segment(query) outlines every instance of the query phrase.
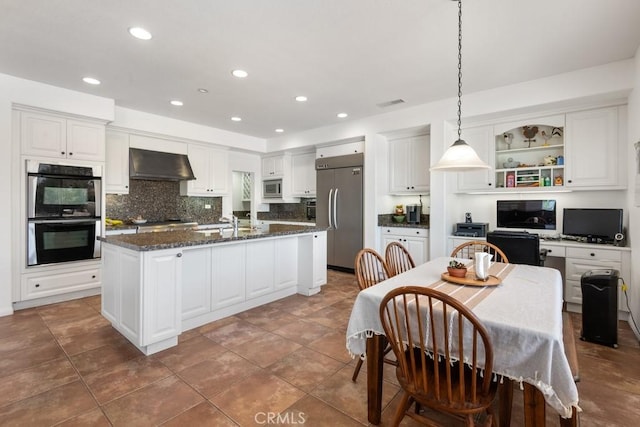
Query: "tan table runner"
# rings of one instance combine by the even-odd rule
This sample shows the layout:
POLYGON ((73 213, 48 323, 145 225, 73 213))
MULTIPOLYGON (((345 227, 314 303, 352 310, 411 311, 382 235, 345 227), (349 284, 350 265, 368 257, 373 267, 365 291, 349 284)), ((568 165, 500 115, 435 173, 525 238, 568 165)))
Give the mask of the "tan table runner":
MULTIPOLYGON (((462 285, 448 282, 444 280, 440 280, 427 286, 438 290, 455 298, 471 309, 488 296, 497 287, 493 286, 486 286, 486 287, 462 285)), ((506 277, 514 268, 514 264, 507 264, 498 262, 494 262, 490 267, 489 274, 499 277, 503 282, 506 277)), ((471 264, 466 267, 473 272, 473 265, 471 264)))

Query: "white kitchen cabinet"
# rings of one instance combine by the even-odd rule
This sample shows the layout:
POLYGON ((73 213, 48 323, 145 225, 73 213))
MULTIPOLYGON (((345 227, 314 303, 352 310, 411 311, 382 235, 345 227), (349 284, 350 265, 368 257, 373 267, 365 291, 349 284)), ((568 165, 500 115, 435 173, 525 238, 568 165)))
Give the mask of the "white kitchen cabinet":
POLYGON ((275 267, 274 276, 274 289, 278 290, 296 285, 298 277, 298 237, 287 237, 275 240, 273 256, 273 263, 275 267))
POLYGON ((21 286, 21 301, 28 300, 95 288, 99 288, 101 284, 101 271, 100 264, 96 262, 90 262, 85 266, 74 266, 72 265, 65 269, 44 267, 38 269, 34 272, 27 273, 22 275, 21 286))
POLYGON ((181 313, 182 265, 181 258, 183 252, 179 249, 170 249, 168 250, 154 251, 143 253, 144 261, 143 275, 144 279, 143 284, 142 336, 140 342, 140 346, 147 346, 177 336, 182 332, 181 325, 181 313))
POLYGON ((318 147, 316 151, 316 158, 320 158, 333 157, 354 154, 360 153, 364 153, 364 140, 349 142, 338 144, 330 145, 318 147))
POLYGON ((469 191, 492 190, 495 188, 494 177, 495 179, 494 168, 494 162, 495 154, 494 147, 495 143, 492 126, 481 126, 462 129, 462 139, 475 150, 479 157, 488 164, 492 168, 475 171, 471 171, 459 172, 457 175, 458 191, 463 192, 469 191))
POLYGON ((565 185, 569 188, 597 189, 602 188, 626 188, 625 179, 626 175, 625 160, 620 158, 621 151, 619 139, 619 121, 618 106, 570 113, 566 114, 565 145, 566 159, 565 174, 565 185))
POLYGON ((210 247, 203 248, 194 248, 183 251, 182 262, 182 320, 189 319, 207 313, 211 311, 212 291, 211 283, 212 279, 212 256, 210 247))
POLYGON ((102 313, 112 324, 119 331, 124 335, 146 355, 152 354, 177 344, 177 336, 182 332, 181 323, 182 291, 182 249, 173 249, 144 252, 133 251, 125 248, 108 245, 103 245, 103 255, 105 282, 110 285, 103 287, 102 313))
POLYGON ((290 162, 287 155, 279 155, 275 156, 270 156, 262 158, 262 177, 266 179, 273 178, 278 178, 283 176, 285 173, 286 162, 290 162))
POLYGON ((299 279, 298 288, 298 293, 306 295, 311 295, 317 293, 322 285, 326 284, 327 280, 327 235, 326 231, 322 231, 306 235, 300 238, 298 242, 298 252, 302 255, 298 257, 298 275, 299 279), (305 254, 313 254, 311 257, 305 254))
POLYGON ((129 135, 128 133, 111 130, 106 130, 106 149, 105 174, 104 178, 106 193, 111 194, 129 194, 129 135))
POLYGON ((316 181, 315 158, 315 153, 305 153, 291 156, 292 170, 292 195, 296 197, 316 197, 316 181))
MULTIPOLYGON (((616 248, 597 248, 592 246, 590 247, 566 247, 565 270, 565 294, 564 296, 566 303, 582 305, 581 276, 587 271, 601 269, 614 269, 619 271, 620 276, 628 283, 630 275, 630 255, 629 251, 616 248)), ((618 311, 628 312, 625 297, 619 285, 618 288, 618 311)))
POLYGON ((211 248, 212 270, 212 301, 211 305, 213 310, 225 308, 232 305, 244 302, 246 298, 246 273, 247 267, 246 244, 231 244, 227 245, 215 245, 211 248))
POLYGON ((327 284, 327 253, 326 249, 327 245, 327 232, 319 232, 313 234, 312 253, 315 255, 312 257, 313 261, 312 265, 313 271, 312 277, 313 281, 313 287, 319 289, 321 285, 327 284))
POLYGON ((391 140, 389 144, 389 164, 390 194, 409 194, 428 193, 430 184, 430 174, 429 170, 430 160, 430 135, 421 135, 419 136, 412 136, 391 140))
POLYGON ((27 111, 21 111, 21 149, 23 155, 50 157, 60 159, 90 160, 103 162, 105 158, 105 128, 104 124, 27 111))
POLYGON ((246 298, 250 299, 273 292, 274 287, 275 269, 274 263, 275 247, 275 241, 270 239, 248 244, 246 250, 246 258, 250 260, 251 267, 247 269, 246 282, 246 298))
POLYGON ((229 181, 228 154, 226 151, 195 144, 189 144, 188 149, 188 157, 196 179, 187 181, 181 181, 181 195, 210 197, 215 196, 224 196, 229 194, 229 181))
POLYGON ((387 245, 392 242, 397 242, 403 245, 408 251, 412 257, 416 265, 422 264, 428 260, 428 229, 418 228, 396 227, 381 227, 381 239, 383 247, 381 249, 381 254, 384 254, 387 245))

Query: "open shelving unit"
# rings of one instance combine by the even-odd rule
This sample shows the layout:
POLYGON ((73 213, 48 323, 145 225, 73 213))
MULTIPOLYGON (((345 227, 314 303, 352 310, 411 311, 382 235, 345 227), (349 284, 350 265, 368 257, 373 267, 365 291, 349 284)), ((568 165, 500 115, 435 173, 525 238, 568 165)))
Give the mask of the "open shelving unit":
POLYGON ((529 140, 524 136, 522 127, 517 127, 495 136, 495 160, 496 188, 508 189, 529 188, 560 187, 564 186, 564 142, 563 138, 564 128, 537 124, 532 126, 538 126, 538 133, 529 140), (543 131, 548 138, 542 137, 543 131))

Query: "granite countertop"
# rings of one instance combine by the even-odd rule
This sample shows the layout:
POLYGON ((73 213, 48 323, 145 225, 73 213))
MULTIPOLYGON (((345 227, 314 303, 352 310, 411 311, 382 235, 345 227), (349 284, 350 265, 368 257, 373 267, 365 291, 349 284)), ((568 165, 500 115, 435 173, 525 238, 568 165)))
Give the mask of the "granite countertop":
POLYGON ((391 227, 410 228, 414 228, 429 229, 429 219, 430 219, 428 214, 422 214, 420 218, 420 224, 411 224, 404 222, 399 223, 394 221, 393 218, 394 215, 390 214, 378 214, 378 226, 383 227, 391 227))
POLYGON ((260 227, 255 230, 239 230, 237 236, 233 236, 230 230, 222 235, 216 231, 211 230, 191 231, 174 231, 106 236, 99 236, 100 241, 138 251, 147 251, 204 245, 234 241, 307 233, 318 231, 326 231, 326 228, 309 226, 276 224, 271 224, 260 227))

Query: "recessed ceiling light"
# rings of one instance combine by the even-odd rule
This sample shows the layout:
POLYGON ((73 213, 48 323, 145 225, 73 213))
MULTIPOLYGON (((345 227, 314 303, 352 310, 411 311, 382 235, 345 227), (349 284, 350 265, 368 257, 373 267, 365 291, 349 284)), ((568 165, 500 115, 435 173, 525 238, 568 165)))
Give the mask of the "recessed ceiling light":
POLYGON ((231 116, 231 120, 237 122, 243 121, 242 120, 242 118, 237 116, 233 116, 232 118, 231 116))
POLYGON ((130 27, 128 31, 134 37, 143 40, 150 40, 152 37, 151 33, 144 29, 145 28, 137 27, 130 27))
POLYGON ((348 114, 346 113, 338 113, 337 116, 339 118, 344 118, 348 117, 348 114))
POLYGON ((301 96, 296 96, 295 99, 296 101, 301 102, 306 102, 308 98, 305 96, 299 95, 301 96))
POLYGON ((244 70, 238 69, 232 71, 232 75, 238 78, 245 78, 248 76, 248 72, 244 70))
POLYGON ((207 89, 203 88, 198 88, 197 91, 204 94, 204 93, 208 93, 209 91, 207 89))
POLYGON ((183 106, 183 102, 178 100, 171 100, 170 103, 175 106, 183 106))
POLYGON ((82 79, 85 83, 93 85, 97 85, 101 84, 101 81, 95 78, 91 77, 85 77, 82 79))
POLYGON ((285 130, 281 128, 277 128, 276 130, 275 128, 275 132, 279 133, 283 133, 284 131, 285 130))

